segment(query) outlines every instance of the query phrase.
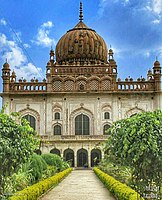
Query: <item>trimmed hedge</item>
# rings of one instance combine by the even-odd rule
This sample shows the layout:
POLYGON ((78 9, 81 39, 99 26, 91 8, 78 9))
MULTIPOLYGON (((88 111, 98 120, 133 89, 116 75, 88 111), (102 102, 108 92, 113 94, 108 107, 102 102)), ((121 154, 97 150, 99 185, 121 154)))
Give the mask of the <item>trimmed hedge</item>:
POLYGON ((10 200, 37 200, 38 198, 39 197, 46 192, 52 187, 54 187, 66 176, 72 171, 72 168, 69 168, 49 178, 39 182, 22 190, 23 191, 16 192, 13 196, 8 199, 10 200))
MULTIPOLYGON (((107 174, 103 172, 99 169, 96 167, 93 169, 95 173, 103 183, 106 187, 111 193, 113 195, 119 200, 138 200, 139 194, 137 192, 126 185, 118 181, 112 177, 107 174)), ((143 197, 142 199, 144 200, 143 197)))

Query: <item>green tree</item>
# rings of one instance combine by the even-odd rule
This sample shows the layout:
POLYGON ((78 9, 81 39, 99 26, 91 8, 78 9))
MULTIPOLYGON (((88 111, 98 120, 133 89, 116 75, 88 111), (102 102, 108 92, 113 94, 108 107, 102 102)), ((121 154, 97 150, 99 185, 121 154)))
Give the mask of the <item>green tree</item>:
POLYGON ((115 122, 110 129, 111 135, 105 144, 105 149, 108 153, 109 160, 114 163, 118 165, 123 165, 131 167, 132 171, 132 179, 135 185, 137 185, 141 187, 148 184, 148 182, 153 180, 157 185, 161 185, 162 175, 162 170, 161 172, 162 166, 162 111, 156 111, 152 112, 146 112, 140 113, 132 117, 115 122))
POLYGON ((38 143, 39 143, 35 136, 36 136, 36 132, 30 127, 28 121, 24 120, 19 117, 18 113, 14 113, 10 116, 6 114, 4 114, 4 108, 0 113, 0 194, 3 194, 5 185, 5 182, 6 178, 10 176, 18 170, 22 163, 24 163, 28 161, 34 150, 38 147, 38 143))

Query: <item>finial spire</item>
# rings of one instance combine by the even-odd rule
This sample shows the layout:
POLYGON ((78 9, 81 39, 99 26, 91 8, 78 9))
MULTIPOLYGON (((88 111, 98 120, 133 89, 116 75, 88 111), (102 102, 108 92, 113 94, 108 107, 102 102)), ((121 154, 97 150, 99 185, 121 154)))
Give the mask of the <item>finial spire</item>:
POLYGON ((156 56, 156 61, 158 61, 158 56, 156 56))
POLYGON ((83 12, 82 5, 82 1, 80 1, 80 12, 79 19, 81 23, 83 20, 83 12))

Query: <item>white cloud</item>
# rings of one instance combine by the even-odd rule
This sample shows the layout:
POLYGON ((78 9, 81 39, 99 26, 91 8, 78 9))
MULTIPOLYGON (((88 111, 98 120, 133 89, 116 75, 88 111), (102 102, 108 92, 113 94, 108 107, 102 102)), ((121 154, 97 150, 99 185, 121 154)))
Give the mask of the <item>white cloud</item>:
POLYGON ((42 27, 46 27, 45 28, 47 27, 49 28, 53 27, 53 23, 50 21, 44 23, 43 22, 42 27))
POLYGON ((8 39, 5 34, 0 33, 0 54, 3 61, 4 61, 7 59, 11 69, 12 70, 14 69, 16 73, 18 79, 22 77, 27 79, 28 80, 34 77, 40 78, 41 76, 38 72, 38 71, 41 72, 41 69, 37 69, 32 63, 28 62, 26 55, 24 53, 15 40, 8 40, 8 39))
POLYGON ((146 5, 143 10, 144 10, 150 13, 154 19, 152 21, 153 24, 159 24, 161 22, 162 14, 162 0, 150 0, 152 1, 147 0, 146 5))
POLYGON ((7 24, 7 23, 3 18, 1 19, 0 20, 0 25, 2 25, 6 26, 7 24))
POLYGON ((38 28, 38 32, 36 38, 36 40, 35 41, 31 41, 37 44, 38 45, 45 47, 49 47, 53 45, 56 45, 56 41, 53 39, 49 37, 50 31, 53 26, 53 23, 50 21, 44 23, 38 28))
POLYGON ((152 8, 153 12, 159 15, 160 13, 161 15, 162 9, 162 0, 152 0, 152 8))
POLYGON ((25 43, 25 44, 22 45, 26 48, 31 48, 31 46, 30 45, 25 43))
POLYGON ((158 24, 162 21, 160 19, 156 19, 151 22, 154 24, 158 24))
MULTIPOLYGON (((137 11, 137 10, 143 12, 145 12, 144 11, 149 13, 150 16, 151 14, 153 19, 154 18, 151 22, 154 24, 159 24, 161 22, 162 14, 162 0, 139 0, 139 3, 138 0, 134 6, 133 7, 133 2, 131 8, 131 9, 137 11)), ((100 2, 98 12, 99 17, 102 17, 105 9, 107 8, 109 3, 110 3, 110 0, 100 0, 100 2)), ((111 3, 123 4, 123 6, 126 6, 131 4, 131 0, 112 0, 111 3)))

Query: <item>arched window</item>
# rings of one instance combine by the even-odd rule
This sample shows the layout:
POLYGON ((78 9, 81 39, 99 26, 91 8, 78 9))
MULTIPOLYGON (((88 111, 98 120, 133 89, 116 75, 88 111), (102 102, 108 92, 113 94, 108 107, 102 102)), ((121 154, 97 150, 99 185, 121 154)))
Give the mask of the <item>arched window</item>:
POLYGON ((54 135, 61 135, 61 126, 59 125, 55 125, 54 128, 54 135))
POLYGON ((57 112, 55 114, 55 120, 59 120, 60 118, 60 114, 61 113, 57 112))
POLYGON ((104 119, 110 119, 110 113, 109 112, 105 112, 104 115, 104 119))
POLYGON ((109 135, 108 129, 111 127, 109 124, 105 124, 103 128, 103 134, 105 135, 109 135))
POLYGON ((83 114, 78 115, 75 119, 75 134, 78 135, 89 135, 89 117, 83 114))
POLYGON ((28 114, 29 115, 25 115, 23 118, 27 120, 27 122, 28 120, 30 125, 35 131, 36 125, 36 121, 34 117, 28 114))

